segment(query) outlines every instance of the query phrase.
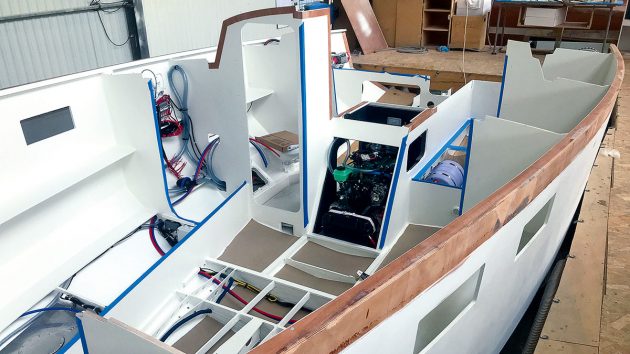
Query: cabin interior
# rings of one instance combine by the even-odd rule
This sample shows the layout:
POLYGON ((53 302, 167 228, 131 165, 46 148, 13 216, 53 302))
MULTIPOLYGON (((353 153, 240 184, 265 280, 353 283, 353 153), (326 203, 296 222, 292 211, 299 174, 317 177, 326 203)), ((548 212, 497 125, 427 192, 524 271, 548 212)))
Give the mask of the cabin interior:
POLYGON ((43 312, 32 317, 22 315, 33 309, 71 305, 86 312, 77 315, 88 343, 96 343, 110 330, 152 337, 142 342, 160 349, 160 342, 185 353, 244 352, 273 337, 423 242, 528 168, 584 118, 601 99, 613 78, 612 55, 559 49, 541 61, 532 56, 528 43, 509 42, 503 83, 472 81, 456 92, 429 90, 430 77, 370 72, 344 67, 331 68, 329 41, 340 47, 342 33, 330 32, 327 16, 300 16, 284 13, 251 18, 225 26, 221 50, 158 58, 0 92, 0 111, 20 111, 10 121, 0 146, 11 153, 5 166, 20 164, 21 168, 5 170, 0 177, 5 189, 0 216, 2 279, 15 290, 3 292, 0 305, 0 354, 21 348, 80 347, 74 313, 43 312), (32 339, 50 329, 50 323, 60 323, 45 340, 32 339), (270 33, 266 39, 251 40, 250 33, 270 33), (402 88, 403 95, 390 93, 391 87, 402 88))

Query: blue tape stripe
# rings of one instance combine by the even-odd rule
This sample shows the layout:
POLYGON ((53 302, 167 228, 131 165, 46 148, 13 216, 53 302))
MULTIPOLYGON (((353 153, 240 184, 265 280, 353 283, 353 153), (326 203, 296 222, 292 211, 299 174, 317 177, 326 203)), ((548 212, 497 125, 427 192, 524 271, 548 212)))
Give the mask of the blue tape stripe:
POLYGON ((502 78, 500 92, 498 105, 497 110, 497 118, 501 117, 500 116, 502 102, 506 75, 508 59, 508 55, 506 54, 504 61, 503 73, 502 78))
POLYGON ((397 185, 404 156, 405 156, 405 152, 408 135, 406 135, 402 139, 398 154, 394 175, 391 189, 388 202, 381 234, 379 245, 379 249, 382 249, 386 238, 390 219, 396 192, 397 185))
POLYGON ((471 123, 471 119, 468 119, 446 143, 442 147, 416 175, 411 179, 414 181, 420 182, 425 173, 429 170, 436 161, 443 155, 445 151, 449 149, 449 148, 455 140, 471 123))
POLYGON ((378 71, 374 71, 361 69, 347 68, 335 68, 332 70, 349 70, 361 72, 378 73, 385 73, 390 74, 395 76, 410 77, 419 77, 427 81, 431 78, 430 77, 425 75, 415 74, 409 74, 393 72, 385 71, 384 70, 378 71))
POLYGON ((82 322, 78 317, 75 317, 76 322, 78 331, 78 334, 81 340, 82 347, 84 354, 89 354, 89 350, 88 349, 82 322))
POLYGON ((245 181, 231 194, 216 208, 205 218, 198 224, 179 242, 168 251, 165 255, 160 258, 146 271, 124 291, 110 304, 104 308, 100 315, 104 316, 113 308, 128 294, 136 287, 164 261, 196 233, 196 231, 215 215, 223 207, 246 185, 246 181, 245 181))
MULTIPOLYGON (((189 219, 180 216, 176 211, 171 201, 168 191, 168 184, 166 174, 166 167, 163 158, 161 151, 160 153, 160 159, 162 166, 162 173, 164 189, 167 201, 170 208, 173 213, 179 218, 186 221, 194 224, 198 224, 200 222, 189 219)), ((154 92, 153 87, 151 79, 148 84, 151 95, 152 108, 154 117, 154 122, 157 140, 159 149, 163 151, 162 141, 159 126, 159 121, 154 92)))
POLYGON ((463 146, 452 145, 448 145, 447 148, 447 150, 464 151, 468 150, 467 149, 467 147, 463 146))
POLYGON ((459 215, 462 215, 463 211, 464 198, 465 194, 469 167, 469 163, 471 152, 472 141, 473 139, 474 123, 473 119, 471 119, 469 135, 468 140, 468 147, 467 145, 468 152, 466 155, 464 170, 464 177, 462 186, 462 190, 460 198, 459 211, 459 215))
POLYGON ((305 52, 305 47, 304 43, 305 39, 304 30, 304 24, 301 24, 299 29, 300 57, 301 92, 302 106, 302 176, 302 196, 304 227, 308 225, 309 221, 308 212, 308 178, 307 139, 307 119, 306 86, 306 75, 305 52))

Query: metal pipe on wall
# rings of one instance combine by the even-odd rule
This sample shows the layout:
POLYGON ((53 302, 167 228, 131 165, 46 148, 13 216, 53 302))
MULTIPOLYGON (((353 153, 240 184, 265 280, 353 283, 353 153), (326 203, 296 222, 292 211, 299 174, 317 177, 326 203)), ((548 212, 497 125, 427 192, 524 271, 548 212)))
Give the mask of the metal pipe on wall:
POLYGON ((89 5, 84 7, 79 7, 57 10, 23 14, 0 17, 0 23, 4 23, 18 21, 49 17, 67 15, 86 12, 121 8, 122 7, 133 7, 133 4, 129 1, 120 1, 118 2, 89 5))

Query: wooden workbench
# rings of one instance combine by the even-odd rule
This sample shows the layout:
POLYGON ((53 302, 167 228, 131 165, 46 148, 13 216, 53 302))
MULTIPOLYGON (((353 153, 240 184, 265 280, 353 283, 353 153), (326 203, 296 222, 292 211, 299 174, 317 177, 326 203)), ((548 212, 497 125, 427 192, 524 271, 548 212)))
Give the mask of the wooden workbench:
MULTIPOLYGON (((383 71, 395 73, 427 75, 431 77, 431 90, 446 90, 451 88, 455 91, 464 85, 464 74, 462 68, 462 50, 452 50, 446 53, 438 52, 432 47, 427 53, 421 54, 400 53, 394 50, 389 50, 353 57, 353 64, 356 69, 376 71, 383 71)), ((489 52, 490 48, 480 52, 466 51, 465 56, 465 62, 466 81, 475 80, 483 80, 500 82, 502 77, 505 54, 501 53, 494 55, 489 52)))

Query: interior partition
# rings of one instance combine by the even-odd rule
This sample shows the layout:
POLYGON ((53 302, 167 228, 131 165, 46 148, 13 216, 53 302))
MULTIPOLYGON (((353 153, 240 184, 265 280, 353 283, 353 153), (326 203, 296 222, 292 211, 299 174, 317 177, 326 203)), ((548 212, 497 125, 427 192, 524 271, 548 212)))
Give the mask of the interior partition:
POLYGON ((490 195, 519 174, 539 158, 561 139, 563 135, 511 121, 488 116, 486 118, 473 120, 473 130, 468 168, 462 207, 462 212, 465 212, 490 195))
POLYGON ((3 193, 5 202, 0 205, 0 236, 3 246, 0 252, 2 260, 2 281, 15 287, 13 291, 3 293, 0 310, 0 329, 5 327, 61 283, 132 230, 158 212, 170 212, 164 193, 159 154, 155 150, 156 136, 148 81, 138 76, 109 76, 97 74, 71 81, 23 89, 17 94, 8 94, 0 99, 0 108, 5 112, 14 112, 6 117, 7 136, 0 142, 5 151, 12 151, 3 161, 7 167, 0 178, 5 189, 3 193))
POLYGON ((600 73, 600 78, 588 77, 578 74, 571 69, 558 69, 562 65, 572 66, 564 59, 555 56, 564 56, 564 51, 549 55, 544 61, 551 60, 545 75, 538 59, 532 56, 530 47, 527 43, 510 41, 508 47, 502 97, 497 114, 501 118, 537 127, 557 133, 567 133, 574 127, 595 107, 607 90, 607 86, 578 81, 575 79, 583 79, 601 81, 601 76, 611 76, 606 73, 600 73), (570 76, 565 79, 562 75, 570 76))

